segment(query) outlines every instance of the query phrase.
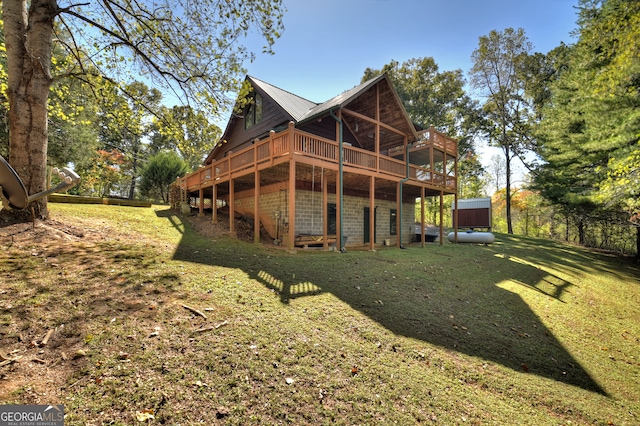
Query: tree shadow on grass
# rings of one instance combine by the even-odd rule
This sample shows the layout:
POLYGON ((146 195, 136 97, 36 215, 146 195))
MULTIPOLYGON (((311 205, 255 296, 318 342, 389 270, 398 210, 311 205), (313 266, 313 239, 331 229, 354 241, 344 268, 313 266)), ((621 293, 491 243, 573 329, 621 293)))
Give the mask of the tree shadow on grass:
MULTIPOLYGON (((500 364, 516 371, 534 374, 602 394, 606 393, 554 336, 545 323, 518 294, 502 288, 506 283, 524 286, 547 298, 549 303, 564 303, 563 299, 577 284, 547 272, 535 265, 536 259, 526 261, 508 256, 509 246, 501 248, 457 245, 411 247, 407 250, 389 249, 378 251, 349 251, 345 254, 326 252, 301 252, 294 254, 268 247, 229 239, 217 244, 198 235, 187 225, 182 241, 174 254, 174 259, 238 269, 276 293, 284 305, 297 298, 329 292, 394 333, 500 364), (208 243, 211 249, 207 252, 199 249, 208 243)), ((540 256, 540 261, 550 262, 555 259, 548 256, 540 256)), ((167 218, 173 213, 157 212, 167 218)), ((523 253, 533 248, 519 247, 523 253)))

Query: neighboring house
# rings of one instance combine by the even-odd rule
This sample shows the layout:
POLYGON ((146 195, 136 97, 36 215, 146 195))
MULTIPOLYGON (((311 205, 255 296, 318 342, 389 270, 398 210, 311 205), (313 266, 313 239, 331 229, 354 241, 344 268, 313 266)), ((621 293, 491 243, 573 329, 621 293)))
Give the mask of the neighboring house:
MULTIPOLYGON (((219 205, 228 205, 230 217, 237 213, 255 217, 255 241, 259 241, 261 224, 274 241, 290 248, 312 246, 328 247, 358 245, 373 248, 384 243, 401 247, 411 241, 417 221, 424 227, 424 214, 416 220, 416 199, 439 196, 441 224, 443 195, 457 195, 457 142, 431 128, 423 129, 412 123, 387 75, 383 74, 320 104, 315 103, 252 77, 246 77, 253 89, 243 115, 232 114, 222 138, 222 142, 208 156, 203 167, 174 183, 174 207, 181 202, 195 202, 201 213, 211 205, 213 221, 217 221, 219 205)), ((233 219, 229 231, 235 232, 233 219)))

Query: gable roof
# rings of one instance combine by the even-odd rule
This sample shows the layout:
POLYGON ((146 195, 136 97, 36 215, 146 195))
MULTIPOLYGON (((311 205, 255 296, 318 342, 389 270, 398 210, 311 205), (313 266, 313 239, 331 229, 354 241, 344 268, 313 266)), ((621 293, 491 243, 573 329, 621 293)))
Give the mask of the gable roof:
POLYGON ((386 73, 358 85, 351 89, 346 91, 341 94, 336 96, 321 104, 319 104, 307 111, 307 113, 298 121, 303 122, 312 120, 318 116, 326 113, 333 109, 338 108, 349 103, 351 101, 360 95, 360 94, 376 84, 381 80, 386 78, 386 73))
MULTIPOLYGON (((391 119, 387 124, 411 134, 415 140, 417 136, 416 128, 407 113, 400 98, 394 88, 386 73, 384 73, 358 85, 320 104, 316 103, 270 84, 251 76, 246 77, 255 90, 270 98, 275 106, 282 111, 288 121, 293 121, 296 126, 307 123, 327 115, 333 110, 342 108, 353 102, 357 104, 359 100, 367 98, 371 102, 371 92, 367 93, 379 83, 383 81, 387 83, 385 86, 386 102, 394 102, 397 106, 396 112, 387 117, 391 119)), ((222 148, 223 144, 218 144, 210 153, 205 160, 205 164, 209 163, 222 148)), ((223 140, 231 128, 231 123, 239 117, 232 115, 222 136, 223 140)), ((388 145, 395 145, 399 142, 390 139, 388 145)))
POLYGON ((311 101, 277 87, 251 76, 247 76, 247 79, 252 83, 253 87, 257 88, 263 92, 275 102, 296 122, 297 122, 310 110, 317 106, 317 103, 311 101))

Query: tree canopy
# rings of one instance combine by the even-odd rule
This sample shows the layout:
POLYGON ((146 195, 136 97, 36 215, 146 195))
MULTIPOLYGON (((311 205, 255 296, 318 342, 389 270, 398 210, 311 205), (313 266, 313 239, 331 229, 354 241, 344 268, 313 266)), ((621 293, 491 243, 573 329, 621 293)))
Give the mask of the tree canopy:
POLYGON ((152 126, 151 147, 152 152, 164 149, 170 149, 180 153, 190 169, 194 170, 201 166, 204 158, 214 147, 219 140, 222 132, 218 126, 211 124, 204 113, 195 110, 189 106, 176 106, 172 108, 162 107, 158 115, 154 118, 152 126))
POLYGON ((184 176, 188 169, 187 163, 173 151, 161 151, 149 158, 149 160, 142 173, 141 191, 143 195, 153 198, 162 200, 165 203, 169 201, 170 184, 176 180, 176 178, 184 176))
POLYGON ((640 209, 640 66, 640 3, 621 0, 610 0, 602 2, 584 0, 580 2, 579 27, 579 40, 570 49, 561 67, 562 71, 551 87, 552 95, 546 107, 538 132, 541 141, 540 154, 545 162, 536 175, 536 184, 550 200, 571 208, 627 211, 631 217, 637 217, 640 209))
POLYGON ((491 144, 500 148, 504 154, 506 170, 506 211, 508 232, 513 233, 511 218, 511 162, 514 156, 523 157, 528 134, 527 127, 530 110, 525 97, 525 86, 522 70, 532 47, 523 29, 508 28, 501 32, 494 30, 487 35, 479 37, 479 46, 472 54, 473 65, 470 74, 470 83, 473 88, 478 89, 485 100, 483 106, 484 114, 487 121, 485 132, 491 144))
MULTIPOLYGON (((8 100, 9 142, 9 161, 22 179, 29 194, 41 191, 46 188, 48 143, 48 114, 47 103, 52 85, 58 81, 71 77, 81 80, 96 91, 95 80, 110 83, 127 95, 126 86, 135 80, 144 79, 184 103, 195 106, 211 117, 232 105, 226 94, 239 90, 244 72, 243 65, 254 57, 242 42, 250 33, 256 33, 265 41, 263 52, 270 53, 283 28, 282 19, 283 9, 281 0, 230 0, 226 1, 204 0, 196 2, 184 0, 163 0, 152 2, 131 2, 127 0, 100 0, 60 7, 56 0, 6 0, 2 2, 3 33, 6 49, 6 92, 8 100), (52 64, 52 57, 57 50, 66 61, 52 64)), ((31 205, 37 217, 47 217, 46 199, 40 199, 31 205)))

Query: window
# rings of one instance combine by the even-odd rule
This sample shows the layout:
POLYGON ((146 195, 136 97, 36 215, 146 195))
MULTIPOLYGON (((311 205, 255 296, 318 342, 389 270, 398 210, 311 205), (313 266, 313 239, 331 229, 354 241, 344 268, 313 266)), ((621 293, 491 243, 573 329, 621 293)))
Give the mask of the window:
POLYGON ((245 113, 245 130, 249 129, 262 121, 262 104, 263 100, 261 94, 255 94, 254 98, 250 102, 245 113))
POLYGON ((396 209, 390 209, 390 235, 397 235, 397 213, 396 209))

